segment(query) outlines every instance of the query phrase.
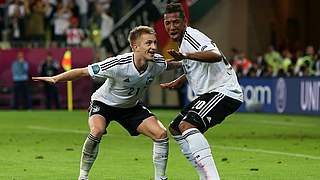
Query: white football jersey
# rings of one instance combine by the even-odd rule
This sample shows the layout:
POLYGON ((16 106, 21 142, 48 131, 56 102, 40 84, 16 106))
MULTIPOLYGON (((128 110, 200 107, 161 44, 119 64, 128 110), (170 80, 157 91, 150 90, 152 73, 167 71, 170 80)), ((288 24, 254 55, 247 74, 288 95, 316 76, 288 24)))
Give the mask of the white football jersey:
POLYGON ((104 103, 110 106, 122 108, 129 108, 135 106, 138 102, 144 95, 145 91, 152 82, 154 78, 164 71, 168 67, 163 57, 159 54, 155 54, 154 61, 148 61, 148 65, 147 70, 140 74, 136 68, 133 61, 133 52, 127 53, 114 57, 108 58, 105 60, 88 66, 89 73, 93 78, 98 77, 106 78, 105 83, 91 96, 91 100, 96 100, 104 103))
MULTIPOLYGON (((230 97, 238 100, 243 102, 243 97, 242 90, 238 82, 237 77, 235 72, 227 61, 222 59, 221 61, 213 63, 200 62, 194 60, 184 59, 182 61, 184 70, 189 84, 194 93, 198 96, 206 93, 213 92, 219 92, 224 94, 230 97)), ((225 58, 223 54, 219 50, 214 42, 204 34, 196 29, 189 27, 187 27, 181 44, 178 50, 182 53, 187 53, 206 51, 212 51, 223 56, 225 58)))

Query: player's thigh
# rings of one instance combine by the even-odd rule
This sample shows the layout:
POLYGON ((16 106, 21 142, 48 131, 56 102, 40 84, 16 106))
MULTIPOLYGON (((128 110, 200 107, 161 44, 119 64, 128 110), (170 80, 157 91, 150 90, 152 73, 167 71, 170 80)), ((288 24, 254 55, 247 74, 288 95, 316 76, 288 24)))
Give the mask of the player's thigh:
POLYGON ((194 101, 193 105, 189 107, 189 110, 183 121, 185 121, 196 126, 202 133, 206 131, 207 131, 207 129, 213 126, 222 122, 225 118, 227 116, 233 112, 240 106, 241 102, 239 100, 239 102, 234 108, 233 102, 238 100, 231 101, 230 103, 230 98, 221 93, 213 92, 211 93, 205 94, 201 96, 194 101))
POLYGON ((101 137, 102 135, 106 133, 106 129, 110 122, 107 115, 108 113, 108 106, 101 102, 97 101, 93 101, 90 106, 89 109, 89 115, 88 124, 90 129, 90 133, 97 136, 97 137, 101 137))
POLYGON ((116 121, 122 125, 130 134, 132 136, 136 136, 140 134, 141 133, 137 130, 140 124, 141 124, 147 119, 150 117, 154 116, 154 114, 143 105, 141 104, 137 104, 137 105, 131 108, 127 108, 123 109, 119 108, 120 109, 115 111, 118 111, 114 113, 117 114, 114 116, 116 121))
POLYGON ((142 121, 142 123, 137 127, 137 131, 140 133, 145 135, 155 140, 158 139, 163 139, 167 137, 166 129, 165 128, 161 122, 154 116, 151 116, 142 121))

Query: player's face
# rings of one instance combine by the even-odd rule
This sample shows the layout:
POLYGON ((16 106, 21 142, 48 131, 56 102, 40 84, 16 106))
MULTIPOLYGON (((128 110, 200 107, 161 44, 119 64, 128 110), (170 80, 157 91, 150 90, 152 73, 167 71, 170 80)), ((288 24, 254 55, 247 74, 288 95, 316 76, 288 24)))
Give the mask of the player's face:
POLYGON ((176 13, 168 13, 164 15, 164 25, 167 32, 170 38, 175 41, 181 41, 182 37, 183 39, 183 35, 186 25, 184 19, 181 17, 179 12, 174 12, 176 13))
POLYGON ((155 35, 153 34, 142 34, 140 38, 137 41, 136 47, 134 48, 134 52, 138 54, 143 57, 143 58, 147 60, 151 60, 153 59, 155 54, 157 50, 157 40, 155 35))

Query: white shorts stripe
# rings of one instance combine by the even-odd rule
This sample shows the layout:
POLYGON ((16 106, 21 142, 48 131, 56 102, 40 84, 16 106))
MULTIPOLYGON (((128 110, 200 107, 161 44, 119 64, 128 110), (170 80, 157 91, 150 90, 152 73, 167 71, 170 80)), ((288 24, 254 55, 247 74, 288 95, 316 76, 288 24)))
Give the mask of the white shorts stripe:
POLYGON ((199 113, 201 118, 203 118, 208 112, 212 110, 212 108, 213 108, 223 99, 225 95, 223 94, 219 94, 219 96, 216 100, 211 102, 204 110, 203 108, 201 113, 199 113))
POLYGON ((219 99, 219 95, 220 96, 223 94, 219 93, 215 95, 210 101, 206 103, 204 107, 199 111, 199 117, 201 113, 206 109, 207 109, 208 105, 209 107, 210 105, 214 100, 215 102, 218 97, 219 99))

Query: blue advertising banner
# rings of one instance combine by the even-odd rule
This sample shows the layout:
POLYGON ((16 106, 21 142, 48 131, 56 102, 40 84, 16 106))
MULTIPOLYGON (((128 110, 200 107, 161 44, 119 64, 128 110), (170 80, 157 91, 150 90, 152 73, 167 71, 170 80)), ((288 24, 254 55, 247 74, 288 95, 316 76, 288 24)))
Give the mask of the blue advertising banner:
MULTIPOLYGON (((243 90, 244 102, 238 111, 241 112, 261 112, 276 113, 295 114, 299 114, 320 115, 320 77, 306 77, 304 78, 244 78, 240 79, 240 84, 243 90)), ((190 87, 186 87, 187 89, 186 98, 190 101, 194 98, 189 94, 192 94, 190 87)))

